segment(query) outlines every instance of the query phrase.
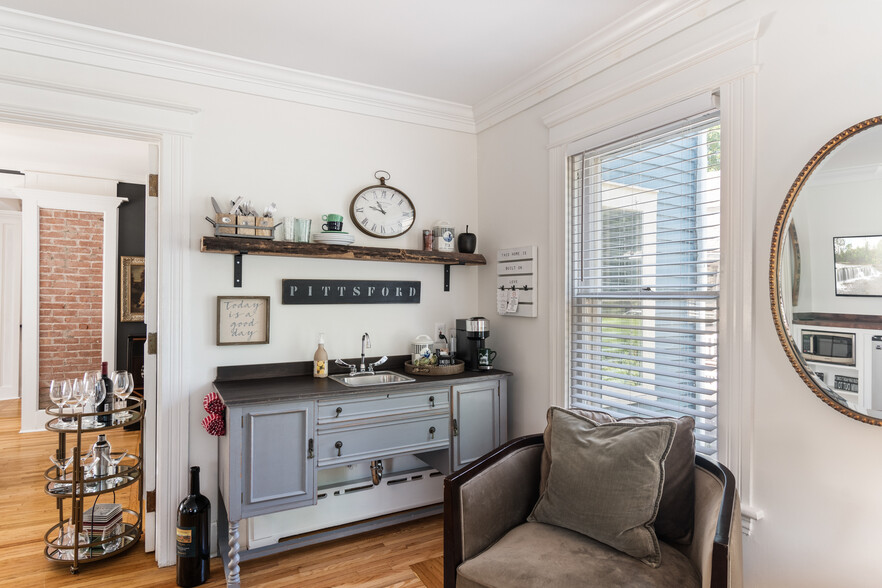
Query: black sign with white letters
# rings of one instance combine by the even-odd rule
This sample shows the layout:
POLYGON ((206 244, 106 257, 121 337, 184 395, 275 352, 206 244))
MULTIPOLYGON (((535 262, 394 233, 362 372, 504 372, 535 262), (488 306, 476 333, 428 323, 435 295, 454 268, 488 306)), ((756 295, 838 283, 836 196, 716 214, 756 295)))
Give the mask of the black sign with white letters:
POLYGON ((282 284, 282 304, 369 304, 420 303, 421 281, 349 280, 311 280, 283 279, 282 284))

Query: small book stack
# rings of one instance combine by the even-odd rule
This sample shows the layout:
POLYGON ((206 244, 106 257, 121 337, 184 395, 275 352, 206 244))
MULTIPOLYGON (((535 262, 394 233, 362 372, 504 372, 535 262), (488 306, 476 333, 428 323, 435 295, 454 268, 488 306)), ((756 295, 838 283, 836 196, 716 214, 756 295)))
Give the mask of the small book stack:
POLYGON ((122 505, 113 503, 101 503, 95 505, 87 510, 83 515, 83 532, 89 534, 90 541, 100 540, 107 529, 113 529, 116 525, 122 521, 122 505))

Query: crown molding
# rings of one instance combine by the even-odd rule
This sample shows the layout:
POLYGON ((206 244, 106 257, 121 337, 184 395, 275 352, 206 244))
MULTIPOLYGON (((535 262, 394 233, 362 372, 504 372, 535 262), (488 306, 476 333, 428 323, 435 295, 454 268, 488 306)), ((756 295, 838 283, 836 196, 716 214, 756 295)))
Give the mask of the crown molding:
MULTIPOLYGON (((714 39, 700 50, 690 48, 673 55, 664 63, 656 63, 638 72, 632 77, 622 79, 619 83, 604 87, 543 116, 542 121, 551 131, 549 139, 552 144, 564 143, 574 140, 576 136, 570 136, 558 128, 568 121, 597 109, 601 106, 615 101, 700 64, 719 58, 721 64, 726 63, 728 67, 718 67, 719 76, 712 78, 716 86, 758 71, 755 43, 760 36, 761 21, 749 21, 720 32, 714 39)), ((605 120, 589 132, 581 128, 579 135, 590 134, 599 130, 620 123, 605 120)), ((684 94, 679 99, 685 99, 693 95, 695 88, 683 88, 684 94)), ((646 110, 648 105, 642 104, 640 110, 646 110)))
POLYGON ((598 32, 491 96, 481 101, 474 107, 476 132, 481 132, 591 77, 732 6, 744 0, 663 0, 655 3, 645 3, 598 32))
POLYGON ((291 69, 102 29, 0 7, 0 49, 103 68, 133 73, 371 116, 462 132, 475 133, 473 109, 469 106, 291 69))

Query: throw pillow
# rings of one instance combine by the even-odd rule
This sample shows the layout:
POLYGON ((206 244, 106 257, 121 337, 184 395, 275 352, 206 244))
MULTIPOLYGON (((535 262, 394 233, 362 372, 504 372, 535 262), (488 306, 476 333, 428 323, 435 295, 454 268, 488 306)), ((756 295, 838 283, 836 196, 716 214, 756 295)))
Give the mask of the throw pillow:
MULTIPOLYGON (((691 544, 694 521, 695 491, 695 439, 694 434, 695 420, 689 416, 677 417, 622 417, 618 422, 655 422, 659 420, 669 420, 675 423, 677 428, 671 450, 664 463, 665 475, 662 495, 658 513, 654 526, 658 538, 664 541, 681 544, 691 544)), ((617 422, 616 418, 604 411, 583 409, 570 409, 570 412, 583 416, 599 424, 617 422)), ((544 492, 548 472, 551 462, 548 452, 548 433, 550 429, 546 427, 545 446, 542 456, 539 492, 544 492)))
POLYGON ((676 426, 671 420, 648 423, 612 423, 599 425, 589 419, 557 407, 549 410, 549 448, 551 463, 546 486, 528 520, 564 527, 583 534, 641 560, 652 567, 660 565, 660 552, 657 538, 652 524, 657 515, 664 477, 663 463, 671 448, 676 426))

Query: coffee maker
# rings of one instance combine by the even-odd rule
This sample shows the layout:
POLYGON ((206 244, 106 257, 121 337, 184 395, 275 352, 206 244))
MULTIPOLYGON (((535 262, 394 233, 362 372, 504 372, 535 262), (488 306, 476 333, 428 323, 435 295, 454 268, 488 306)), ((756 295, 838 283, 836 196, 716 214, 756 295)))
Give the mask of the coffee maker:
POLYGON ((475 371, 488 370, 492 369, 492 365, 479 365, 478 352, 485 347, 485 341, 490 335, 488 320, 483 317, 473 317, 465 319, 456 319, 457 356, 463 360, 466 370, 475 371))

